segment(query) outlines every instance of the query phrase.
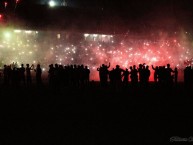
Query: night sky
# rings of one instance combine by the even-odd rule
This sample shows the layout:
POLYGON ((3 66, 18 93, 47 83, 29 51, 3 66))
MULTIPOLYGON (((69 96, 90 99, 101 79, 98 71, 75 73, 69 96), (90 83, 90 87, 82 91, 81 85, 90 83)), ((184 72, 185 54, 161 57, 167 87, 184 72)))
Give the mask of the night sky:
MULTIPOLYGON (((49 0, 19 0, 16 9, 14 0, 7 0, 8 4, 6 11, 13 12, 15 13, 14 17, 25 22, 29 27, 45 28, 45 26, 49 28, 55 28, 66 29, 72 25, 79 27, 78 30, 92 31, 96 31, 96 29, 109 33, 114 27, 118 27, 121 29, 115 30, 119 33, 123 33, 129 29, 136 31, 140 28, 145 31, 146 28, 158 29, 162 28, 168 30, 174 29, 185 28, 190 29, 193 23, 193 4, 192 0, 179 1, 175 0, 121 0, 117 1, 107 0, 54 0, 58 3, 55 7, 51 8, 48 6, 49 0), (105 29, 108 28, 109 30, 105 29)), ((1 6, 1 11, 4 12, 4 5, 2 1, 1 6)), ((10 21, 15 18, 9 18, 10 21)))

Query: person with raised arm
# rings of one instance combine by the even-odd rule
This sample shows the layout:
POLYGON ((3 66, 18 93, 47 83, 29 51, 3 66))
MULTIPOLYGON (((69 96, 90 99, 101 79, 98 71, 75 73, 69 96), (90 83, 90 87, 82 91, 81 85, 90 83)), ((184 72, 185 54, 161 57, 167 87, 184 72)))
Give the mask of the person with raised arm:
POLYGON ((152 68, 154 71, 154 82, 157 83, 158 81, 158 73, 159 69, 157 65, 155 68, 152 64, 152 68))

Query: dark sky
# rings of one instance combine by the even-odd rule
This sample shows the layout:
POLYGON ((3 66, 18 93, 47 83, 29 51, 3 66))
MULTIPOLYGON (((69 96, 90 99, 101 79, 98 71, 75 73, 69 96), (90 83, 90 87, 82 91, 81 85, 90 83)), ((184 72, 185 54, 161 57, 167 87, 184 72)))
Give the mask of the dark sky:
MULTIPOLYGON (((153 27, 151 28, 164 27, 162 28, 168 27, 169 29, 174 27, 190 27, 193 23, 193 0, 66 0, 66 6, 60 6, 63 0, 54 0, 58 2, 58 6, 54 8, 51 8, 47 6, 49 0, 20 0, 15 11, 16 16, 23 20, 27 22, 27 25, 41 27, 41 26, 66 28, 69 27, 75 27, 79 29, 97 29, 101 30, 114 27, 118 27, 124 29, 123 32, 127 29, 138 29, 138 27, 153 27)), ((7 0, 13 6, 7 7, 11 10, 14 9, 14 0, 7 0)))

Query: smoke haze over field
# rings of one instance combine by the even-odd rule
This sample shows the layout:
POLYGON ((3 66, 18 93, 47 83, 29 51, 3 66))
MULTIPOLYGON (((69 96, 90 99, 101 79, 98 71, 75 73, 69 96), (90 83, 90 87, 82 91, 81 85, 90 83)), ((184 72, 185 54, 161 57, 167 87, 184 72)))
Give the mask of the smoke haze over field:
MULTIPOLYGON (((19 67, 21 63, 39 64, 40 63, 44 70, 48 71, 48 65, 57 63, 64 65, 75 65, 73 64, 82 65, 80 64, 87 65, 91 71, 91 80, 99 80, 97 69, 102 63, 106 64, 111 63, 110 70, 118 64, 124 69, 129 68, 129 66, 146 63, 146 65, 162 66, 170 63, 172 68, 177 67, 181 70, 179 71, 182 72, 186 65, 193 63, 193 56, 192 43, 190 40, 190 33, 183 31, 170 34, 166 32, 159 32, 159 34, 145 35, 146 36, 131 35, 128 33, 124 35, 89 34, 66 31, 40 31, 8 29, 5 28, 1 30, 0 51, 1 65, 6 64, 10 64, 16 61, 19 67)), ((151 81, 153 76, 151 75, 151 81)))

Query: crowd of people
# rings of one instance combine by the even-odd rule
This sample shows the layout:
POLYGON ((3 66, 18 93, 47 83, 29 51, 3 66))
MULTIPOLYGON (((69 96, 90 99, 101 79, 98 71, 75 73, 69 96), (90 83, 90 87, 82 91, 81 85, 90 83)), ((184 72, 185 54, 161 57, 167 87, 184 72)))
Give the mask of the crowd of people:
MULTIPOLYGON (((90 69, 89 71, 88 66, 80 65, 69 65, 65 66, 57 64, 51 64, 49 65, 48 76, 48 81, 50 86, 53 87, 59 87, 63 85, 78 86, 88 85, 89 83, 90 69)), ((12 85, 16 86, 21 85, 25 85, 30 86, 32 83, 32 76, 33 78, 32 71, 36 72, 35 73, 35 78, 37 85, 41 85, 42 83, 42 69, 39 63, 37 66, 26 64, 26 68, 22 63, 20 67, 15 63, 14 63, 10 65, 4 65, 3 72, 2 71, 3 84, 6 85, 12 85)))
MULTIPOLYGON (((130 82, 132 86, 140 85, 143 86, 149 86, 149 80, 151 73, 149 66, 145 64, 139 64, 138 66, 134 65, 129 67, 129 69, 123 69, 118 65, 110 70, 109 69, 111 65, 110 63, 107 65, 103 64, 96 69, 99 73, 99 77, 101 86, 106 86, 109 84, 118 87, 123 86, 127 86, 130 82)), ((89 84, 90 80, 90 71, 88 66, 80 65, 67 65, 65 66, 57 64, 50 64, 48 72, 48 82, 51 87, 70 86, 84 86, 89 84)), ((35 78, 37 85, 42 85, 42 69, 39 63, 37 66, 26 64, 26 68, 23 63, 19 68, 18 65, 14 63, 10 65, 4 65, 3 72, 3 85, 9 85, 11 84, 15 86, 20 85, 25 85, 30 86, 32 83, 32 77, 31 72, 34 71, 35 73, 35 78)), ((172 86, 173 84, 177 84, 178 80, 178 70, 175 66, 174 70, 170 67, 170 63, 165 66, 151 66, 154 71, 153 77, 155 83, 167 86, 172 86)), ((193 83, 193 70, 191 66, 187 66, 184 70, 184 84, 187 86, 191 86, 193 83)))
POLYGON ((36 81, 38 85, 42 84, 42 70, 40 64, 37 64, 36 69, 35 67, 32 63, 31 67, 29 64, 26 64, 26 67, 24 67, 24 63, 23 65, 22 63, 20 67, 18 67, 17 63, 14 63, 10 65, 4 65, 3 72, 3 83, 4 85, 8 85, 12 84, 13 86, 17 86, 21 84, 25 85, 29 85, 28 86, 32 84, 32 77, 31 70, 34 70, 36 78, 36 81))
MULTIPOLYGON (((110 62, 108 66, 103 64, 97 69, 99 72, 100 79, 101 85, 107 85, 108 81, 108 77, 110 81, 110 84, 114 85, 118 85, 122 84, 124 85, 128 85, 130 79, 131 84, 135 87, 138 83, 143 86, 147 86, 149 84, 149 80, 151 72, 148 65, 144 64, 139 64, 138 68, 136 65, 134 65, 129 67, 129 69, 121 69, 119 65, 115 65, 117 66, 111 70, 108 70, 109 66, 110 68, 110 62)), ((159 84, 168 85, 172 85, 173 83, 177 83, 178 79, 178 69, 176 68, 173 70, 170 66, 170 64, 167 64, 167 66, 158 66, 154 67, 152 64, 152 68, 154 71, 154 82, 159 84)))
POLYGON ((60 87, 62 85, 79 86, 88 85, 89 83, 90 69, 89 71, 88 66, 80 65, 69 65, 65 66, 56 64, 55 65, 51 64, 49 66, 48 76, 49 80, 49 84, 52 86, 60 87))

